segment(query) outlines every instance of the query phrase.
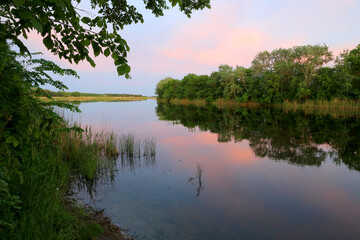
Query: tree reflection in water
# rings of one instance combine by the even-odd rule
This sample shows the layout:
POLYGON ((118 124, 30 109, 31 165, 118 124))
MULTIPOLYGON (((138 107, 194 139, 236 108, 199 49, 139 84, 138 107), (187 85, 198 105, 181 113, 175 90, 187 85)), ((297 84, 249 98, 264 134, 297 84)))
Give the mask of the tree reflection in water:
POLYGON ((106 161, 105 163, 99 164, 94 175, 89 179, 78 174, 74 176, 73 186, 77 188, 77 192, 87 192, 92 199, 97 193, 96 191, 99 185, 111 187, 120 171, 123 172, 137 173, 141 168, 154 169, 156 166, 156 143, 155 139, 145 139, 142 143, 138 138, 137 140, 133 134, 123 134, 118 138, 119 152, 116 159, 99 159, 99 161, 106 161))
POLYGON ((194 185, 195 185, 196 183, 197 188, 196 189, 196 193, 195 197, 198 197, 203 189, 202 182, 202 175, 204 171, 202 165, 203 164, 198 163, 196 166, 196 173, 195 177, 193 177, 189 178, 188 182, 189 182, 194 185), (195 184, 193 183, 195 182, 195 184))
POLYGON ((219 142, 240 142, 247 139, 253 151, 258 157, 266 157, 276 161, 286 161, 290 164, 303 166, 307 165, 314 166, 319 166, 329 157, 338 164, 344 163, 350 169, 360 171, 360 160, 359 156, 360 144, 360 120, 355 116, 339 118, 334 118, 328 115, 305 114, 304 112, 296 112, 286 113, 278 108, 228 108, 220 109, 213 106, 204 107, 173 105, 159 102, 156 111, 160 120, 172 121, 175 124, 181 124, 189 129, 193 129, 197 127, 202 131, 209 131, 213 133, 217 133, 219 142))

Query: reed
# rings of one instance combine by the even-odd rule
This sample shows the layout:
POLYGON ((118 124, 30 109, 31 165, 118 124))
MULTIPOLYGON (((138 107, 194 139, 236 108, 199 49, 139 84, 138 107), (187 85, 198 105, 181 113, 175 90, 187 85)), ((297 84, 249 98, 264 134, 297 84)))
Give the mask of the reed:
POLYGON ((196 99, 192 100, 188 99, 171 99, 170 102, 171 103, 175 105, 189 105, 202 106, 206 106, 207 103, 206 100, 202 99, 196 99))
MULTIPOLYGON (((110 101, 144 101, 150 99, 157 99, 154 97, 144 97, 146 96, 140 97, 127 97, 107 96, 84 96, 76 97, 71 96, 67 97, 52 97, 52 100, 56 101, 67 102, 88 102, 105 101, 103 102, 110 101)), ((39 98, 43 101, 49 101, 51 100, 45 97, 44 97, 39 98)))
POLYGON ((223 99, 221 98, 214 101, 212 104, 219 108, 228 108, 245 107, 252 108, 265 106, 267 105, 253 102, 238 102, 234 100, 223 99))
POLYGON ((332 100, 309 100, 302 103, 286 101, 276 107, 280 107, 286 111, 291 111, 295 112, 298 111, 302 111, 308 114, 312 114, 329 115, 333 117, 347 117, 360 116, 360 101, 349 100, 345 99, 338 99, 336 98, 332 100))
POLYGON ((121 134, 118 138, 118 142, 120 157, 123 158, 132 158, 151 157, 155 157, 156 153, 156 143, 155 139, 152 138, 146 139, 142 141, 138 138, 137 139, 133 133, 128 133, 126 134, 121 134))

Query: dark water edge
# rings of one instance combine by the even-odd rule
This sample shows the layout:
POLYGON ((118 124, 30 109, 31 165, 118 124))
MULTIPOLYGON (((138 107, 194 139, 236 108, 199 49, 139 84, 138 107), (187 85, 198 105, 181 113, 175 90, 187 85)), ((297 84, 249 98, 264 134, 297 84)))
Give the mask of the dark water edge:
POLYGON ((99 104, 99 108, 86 106, 84 111, 89 111, 89 121, 97 121, 91 112, 105 109, 109 112, 121 112, 121 116, 113 113, 110 121, 113 126, 156 138, 157 148, 156 162, 148 163, 142 160, 117 162, 116 172, 111 181, 104 179, 98 182, 91 196, 87 193, 89 189, 78 192, 78 197, 98 209, 103 209, 116 223, 129 229, 131 234, 137 239, 342 239, 358 239, 360 225, 357 220, 360 216, 359 169, 359 130, 360 123, 357 117, 335 118, 328 115, 317 115, 300 112, 288 112, 275 108, 250 108, 220 109, 216 107, 177 106, 166 104, 157 104, 153 101, 145 105, 124 103, 112 106, 99 104), (156 109, 156 115, 148 109, 156 109), (138 107, 140 111, 132 111, 138 107))

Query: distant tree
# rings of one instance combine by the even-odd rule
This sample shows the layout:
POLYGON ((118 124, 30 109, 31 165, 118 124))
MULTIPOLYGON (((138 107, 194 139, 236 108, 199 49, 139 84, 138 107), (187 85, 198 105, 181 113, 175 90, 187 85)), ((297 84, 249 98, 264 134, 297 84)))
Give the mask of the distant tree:
POLYGON ((157 83, 155 90, 155 93, 160 99, 164 97, 163 96, 165 92, 166 88, 165 90, 165 84, 170 81, 175 79, 169 77, 165 77, 167 78, 163 79, 157 83))
POLYGON ((81 96, 80 92, 76 91, 72 93, 71 96, 76 97, 80 97, 81 96))

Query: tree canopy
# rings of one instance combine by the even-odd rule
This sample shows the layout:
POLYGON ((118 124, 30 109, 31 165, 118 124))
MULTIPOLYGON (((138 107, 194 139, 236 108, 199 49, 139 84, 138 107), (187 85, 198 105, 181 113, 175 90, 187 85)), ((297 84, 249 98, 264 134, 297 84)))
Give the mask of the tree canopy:
MULTIPOLYGON (((122 38, 120 31, 124 26, 144 21, 143 16, 129 0, 90 0, 91 8, 98 13, 95 15, 77 7, 81 0, 72 1, 70 0, 3 0, 0 4, 0 41, 10 40, 18 46, 22 52, 29 52, 27 48, 20 39, 22 35, 26 40, 29 32, 33 30, 39 33, 43 38, 43 43, 53 54, 57 55, 61 58, 67 59, 70 63, 78 63, 79 61, 86 60, 93 66, 95 66, 91 51, 95 57, 101 54, 105 55, 106 57, 111 56, 117 68, 118 74, 129 78, 130 67, 127 63, 127 54, 130 49, 125 39, 122 38)), ((210 0, 144 0, 145 8, 149 10, 156 16, 162 16, 165 10, 169 8, 169 4, 173 7, 178 6, 180 11, 190 18, 193 10, 200 10, 206 8, 210 8, 210 0)))
POLYGON ((156 93, 159 99, 164 99, 168 100, 176 98, 182 99, 187 98, 191 100, 196 99, 203 99, 210 102, 220 98, 243 102, 272 103, 281 103, 285 101, 294 101, 303 102, 309 100, 331 100, 335 98, 353 100, 357 101, 360 97, 360 45, 350 51, 346 50, 334 60, 332 53, 326 45, 307 45, 303 46, 297 46, 287 49, 282 48, 271 51, 263 51, 257 54, 253 60, 250 68, 246 68, 239 66, 234 68, 228 65, 220 65, 218 71, 214 71, 210 76, 199 76, 192 74, 187 75, 181 80, 163 80, 159 82, 156 88, 156 93), (334 63, 332 68, 329 63, 334 63))

